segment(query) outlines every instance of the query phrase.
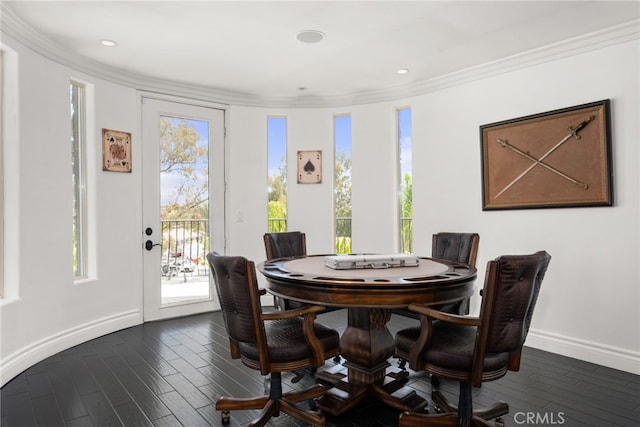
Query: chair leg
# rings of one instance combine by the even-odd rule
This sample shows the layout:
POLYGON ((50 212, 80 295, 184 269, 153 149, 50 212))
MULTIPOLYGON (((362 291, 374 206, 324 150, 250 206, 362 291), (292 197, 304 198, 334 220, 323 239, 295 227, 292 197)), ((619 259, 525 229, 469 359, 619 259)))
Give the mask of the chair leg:
POLYGON ((276 402, 276 406, 272 416, 276 417, 279 416, 279 402, 282 397, 282 389, 281 372, 272 372, 270 375, 270 384, 269 399, 276 402))
POLYGON ((407 360, 406 360, 403 358, 398 358, 398 365, 399 369, 404 370, 406 369, 406 366, 407 360))
POLYGON ((431 374, 430 378, 430 382, 432 386, 432 389, 438 389, 440 386, 440 378, 433 374, 431 374))
POLYGON ((279 406, 278 402, 270 399, 265 406, 262 411, 259 417, 248 424, 248 427, 261 427, 265 426, 268 421, 274 416, 278 416, 274 414, 279 411, 279 406))
POLYGON ((325 427, 325 420, 323 415, 318 412, 308 411, 302 410, 296 406, 290 403, 286 400, 282 400, 280 403, 280 409, 284 412, 293 417, 315 427, 325 427))
POLYGON ((488 407, 476 410, 474 410, 473 414, 486 420, 495 419, 497 423, 500 423, 498 419, 505 415, 509 412, 509 404, 503 401, 499 401, 488 407))
POLYGON ((302 410, 294 404, 304 401, 313 401, 323 395, 327 391, 321 384, 317 384, 310 388, 300 391, 285 393, 279 402, 281 411, 295 418, 315 427, 325 427, 325 417, 312 407, 311 410, 302 410))
POLYGON ((471 383, 465 382, 460 382, 460 386, 458 408, 458 415, 460 419, 460 427, 470 427, 473 414, 472 403, 472 388, 471 383))
MULTIPOLYGON (((509 410, 508 402, 500 401, 491 406, 484 408, 473 410, 472 413, 474 417, 486 420, 496 419, 504 415, 508 414, 509 410)), ((438 412, 449 413, 462 413, 459 409, 460 401, 458 405, 455 405, 447 401, 443 394, 435 389, 432 393, 432 399, 438 411, 438 412)), ((463 399, 462 383, 459 400, 463 399)), ((469 399, 471 402, 471 397, 469 393, 464 399, 469 399)), ((469 390, 471 390, 471 386, 469 386, 469 390)))
POLYGON ((325 387, 319 384, 314 385, 314 386, 301 391, 294 391, 283 394, 282 399, 294 403, 298 403, 303 401, 307 401, 319 398, 319 397, 323 396, 326 391, 325 387))
POLYGON ((294 371, 294 378, 291 379, 291 383, 296 383, 303 379, 306 374, 310 373, 311 376, 315 376, 317 369, 316 367, 312 367, 310 368, 309 368, 297 371, 294 371))
POLYGON ((456 405, 452 404, 448 401, 446 399, 442 393, 435 389, 432 393, 432 399, 436 408, 437 412, 446 413, 457 413, 458 411, 456 405))
MULTIPOLYGON (((422 427, 426 426, 433 427, 459 427, 460 423, 458 415, 454 413, 442 414, 422 414, 405 412, 400 415, 398 427, 422 427)), ((485 420, 484 419, 474 416, 471 421, 471 427, 494 427, 485 420)))
POLYGON ((255 427, 260 427, 266 425, 270 418, 279 416, 281 411, 299 420, 316 427, 324 427, 325 423, 324 416, 317 411, 309 410, 302 410, 295 405, 300 402, 313 400, 323 396, 326 390, 322 385, 317 384, 304 390, 290 392, 282 394, 282 375, 278 372, 270 373, 269 396, 262 396, 255 398, 236 398, 222 397, 216 403, 216 410, 222 411, 221 415, 223 424, 229 424, 230 420, 229 411, 235 410, 262 409, 260 416, 252 421, 248 426, 255 427))
POLYGON ((259 396, 261 397, 249 398, 243 398, 221 397, 216 403, 216 410, 221 411, 241 410, 262 409, 267 403, 270 397, 266 396, 259 396))

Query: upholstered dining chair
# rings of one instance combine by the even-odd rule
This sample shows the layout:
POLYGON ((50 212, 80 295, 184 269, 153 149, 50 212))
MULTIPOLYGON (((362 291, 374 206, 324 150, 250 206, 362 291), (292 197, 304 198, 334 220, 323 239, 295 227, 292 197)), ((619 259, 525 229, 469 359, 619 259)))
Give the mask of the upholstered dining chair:
MULTIPOLYGON (((480 235, 476 233, 440 232, 432 235, 432 258, 443 259, 455 262, 467 264, 475 268, 479 246, 480 235)), ((450 305, 439 306, 439 310, 459 314, 469 314, 470 298, 450 305)))
MULTIPOLYGON (((265 233, 263 237, 267 261, 280 258, 293 258, 304 257, 307 255, 306 246, 306 233, 298 231, 293 231, 289 232, 281 232, 265 233)), ((291 309, 305 307, 304 303, 274 296, 274 306, 279 309, 287 310, 291 309)), ((293 383, 300 381, 305 372, 299 372, 292 380, 293 383)), ((325 307, 325 312, 330 312, 340 309, 336 307, 325 307)), ((334 360, 337 364, 341 360, 340 355, 335 355, 334 360)), ((315 369, 311 368, 311 372, 314 373, 315 369)))
POLYGON ((306 256, 306 236, 305 232, 295 231, 288 232, 266 233, 263 235, 267 260, 277 259, 278 258, 301 257, 306 256))
MULTIPOLYGON (((298 231, 287 232, 265 233, 263 237, 267 261, 280 258, 289 258, 304 257, 307 255, 306 248, 306 233, 298 231)), ((278 308, 285 310, 293 308, 298 308, 306 305, 296 301, 287 300, 279 297, 274 297, 274 305, 278 308)))
POLYGON ((479 387, 483 382, 496 380, 506 375, 507 371, 518 371, 523 347, 529 329, 540 288, 551 258, 544 250, 530 255, 505 255, 488 262, 479 317, 473 317, 442 312, 426 306, 411 304, 408 309, 420 314, 421 325, 398 331, 395 338, 396 355, 409 361, 409 366, 415 371, 425 371, 443 378, 459 381, 460 387, 458 406, 450 404, 437 389, 431 394, 436 407, 445 414, 426 415, 420 414, 403 415, 405 425, 410 427, 417 424, 408 424, 415 419, 427 423, 431 416, 441 422, 451 421, 451 425, 472 425, 474 416, 487 420, 500 417, 509 412, 508 403, 498 402, 487 409, 472 411, 472 387, 479 387))
POLYGON ((213 276, 223 314, 226 331, 229 337, 230 351, 232 359, 240 359, 244 365, 270 377, 269 395, 252 398, 242 398, 222 397, 216 401, 216 409, 221 411, 223 425, 229 423, 231 410, 262 409, 262 414, 248 426, 264 426, 271 417, 278 416, 283 412, 305 423, 315 426, 325 426, 324 416, 317 411, 301 409, 297 404, 304 401, 312 401, 325 393, 324 387, 318 384, 306 390, 288 393, 282 392, 282 372, 286 372, 323 365, 326 359, 338 355, 339 336, 337 331, 315 322, 316 314, 324 310, 321 306, 312 306, 284 311, 262 312, 254 263, 241 256, 217 256, 211 252, 207 256, 213 276))
MULTIPOLYGON (((432 235, 432 258, 467 264, 475 268, 480 238, 479 234, 475 233, 440 232, 432 235)), ((469 311, 470 299, 465 300, 436 307, 440 310, 456 314, 467 314, 469 311)), ((419 319, 419 314, 406 309, 393 309, 391 313, 417 319, 419 319)))
POLYGON ((477 257, 479 242, 479 234, 474 233, 440 232, 432 235, 432 257, 447 260, 464 263, 475 267, 477 257))

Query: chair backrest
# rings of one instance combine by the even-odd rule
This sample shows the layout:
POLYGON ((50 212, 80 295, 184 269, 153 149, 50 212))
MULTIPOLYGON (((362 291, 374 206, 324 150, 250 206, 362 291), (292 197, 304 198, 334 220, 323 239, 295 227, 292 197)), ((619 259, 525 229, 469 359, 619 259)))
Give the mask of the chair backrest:
POLYGON ((544 251, 540 251, 530 255, 505 255, 488 262, 480 314, 481 324, 476 345, 476 354, 480 357, 492 353, 511 353, 515 358, 509 370, 517 370, 519 366, 519 356, 528 332, 541 285, 552 256, 544 251))
POLYGON ((207 257, 213 275, 218 297, 223 314, 226 330, 232 345, 232 355, 238 343, 256 344, 258 348, 266 348, 266 336, 263 324, 260 318, 262 311, 254 263, 241 256, 218 256, 210 252, 207 257))
POLYGON ((479 234, 475 233, 463 233, 441 232, 433 235, 432 246, 432 257, 457 262, 464 263, 475 267, 479 243, 479 234))
POLYGON ((306 237, 305 233, 297 231, 291 231, 293 232, 271 233, 266 233, 263 235, 267 260, 277 259, 277 258, 300 257, 306 256, 306 237))

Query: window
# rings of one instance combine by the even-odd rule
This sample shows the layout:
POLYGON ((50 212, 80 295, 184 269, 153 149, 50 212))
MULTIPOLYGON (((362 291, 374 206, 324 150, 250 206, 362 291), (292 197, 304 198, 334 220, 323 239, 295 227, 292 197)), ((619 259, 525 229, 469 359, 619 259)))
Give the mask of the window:
POLYGON ((287 164, 286 160, 287 142, 287 121, 286 117, 278 116, 270 116, 267 120, 268 183, 268 232, 283 232, 287 231, 287 164))
POLYGON ((210 298, 209 274, 206 268, 206 255, 210 249, 210 199, 216 205, 212 198, 209 174, 209 154, 211 127, 211 121, 161 114, 159 118, 159 157, 161 240, 162 252, 160 266, 162 272, 160 292, 161 305, 173 304, 210 298), (174 283, 178 277, 187 286, 179 292, 174 283))
POLYGON ((3 94, 5 93, 4 88, 4 54, 2 50, 0 50, 0 298, 4 297, 4 217, 4 172, 3 149, 3 141, 4 117, 3 113, 4 109, 4 98, 3 94))
POLYGON ((0 42, 0 297, 4 301, 13 300, 19 296, 19 271, 17 267, 20 263, 19 239, 19 220, 20 216, 19 207, 19 146, 18 127, 19 123, 18 108, 18 53, 0 42))
POLYGON ((335 171, 334 182, 334 204, 335 226, 335 249, 336 253, 341 254, 351 253, 352 243, 352 215, 351 196, 352 192, 351 177, 351 116, 347 114, 334 116, 335 171))
POLYGON ((73 196, 72 200, 73 266, 74 278, 83 278, 87 276, 86 262, 87 258, 87 239, 86 232, 87 228, 86 185, 85 120, 85 89, 84 85, 72 81, 70 85, 71 129, 71 144, 72 188, 73 196))
POLYGON ((413 214, 412 197, 412 129, 411 108, 402 108, 397 110, 398 140, 398 156, 400 176, 400 252, 405 253, 412 253, 413 236, 412 219, 413 214))

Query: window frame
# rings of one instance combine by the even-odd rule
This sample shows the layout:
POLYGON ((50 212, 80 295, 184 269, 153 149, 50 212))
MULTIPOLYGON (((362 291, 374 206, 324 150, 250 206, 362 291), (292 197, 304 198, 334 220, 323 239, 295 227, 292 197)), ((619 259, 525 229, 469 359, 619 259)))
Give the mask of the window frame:
POLYGON ((88 259, 88 219, 87 186, 87 84, 71 78, 70 83, 71 130, 72 158, 72 176, 77 176, 79 181, 73 180, 72 217, 72 259, 73 263, 72 270, 75 281, 89 278, 88 259), (76 99, 74 99, 74 87, 76 91, 76 99), (77 167, 74 167, 74 161, 78 162, 77 167), (78 148, 74 153, 74 147, 78 148), (79 224, 79 230, 75 227, 79 224), (74 144, 74 139, 78 140, 74 144))
POLYGON ((1 91, 0 102, 0 299, 4 298, 4 266, 5 242, 4 231, 5 221, 4 198, 4 189, 5 183, 4 178, 5 174, 4 169, 4 118, 5 100, 4 98, 5 88, 4 84, 5 80, 4 66, 5 62, 4 55, 5 57, 4 50, 0 48, 0 87, 1 91))
MULTIPOLYGON (((338 158, 339 154, 338 145, 338 131, 337 120, 341 118, 349 118, 349 142, 348 159, 352 164, 353 158, 352 154, 353 136, 353 126, 351 113, 338 113, 333 115, 332 125, 333 125, 334 168, 333 184, 334 190, 334 195, 333 199, 334 205, 333 213, 334 219, 334 247, 335 253, 347 254, 352 252, 353 244, 353 206, 352 208, 353 192, 351 187, 349 194, 350 216, 348 217, 349 223, 348 227, 349 231, 349 235, 344 237, 348 237, 348 245, 339 241, 338 231, 340 227, 338 225, 339 218, 337 215, 336 195, 338 190, 337 187, 338 158)), ((350 167, 349 178, 350 182, 352 181, 351 166, 350 167)))
MULTIPOLYGON (((287 187, 288 177, 288 119, 286 115, 278 114, 267 115, 266 131, 267 135, 267 212, 267 232, 286 232, 288 228, 288 191, 287 187), (282 141, 271 141, 271 133, 272 129, 270 128, 271 120, 284 120, 284 131, 282 136, 284 145, 280 151, 282 151, 284 164, 279 163, 278 168, 282 167, 283 173, 282 191, 284 198, 284 218, 270 218, 269 206, 271 202, 270 197, 271 190, 270 183, 271 178, 270 171, 271 164, 270 159, 272 143, 280 142, 282 141), (277 224, 272 222, 272 220, 278 220, 277 224)), ((272 176, 276 177, 277 175, 272 176)))
MULTIPOLYGON (((406 105, 395 108, 396 124, 396 141, 398 173, 398 236, 399 240, 398 244, 400 253, 412 253, 413 249, 413 201, 411 196, 411 216, 406 218, 403 216, 404 210, 404 204, 405 190, 404 186, 405 172, 403 168, 403 159, 402 155, 403 149, 402 141, 405 136, 402 134, 401 115, 402 111, 408 111, 410 147, 410 151, 412 154, 413 139, 412 120, 413 112, 410 105, 406 105), (410 234, 406 237, 406 228, 410 234)), ((409 172, 411 179, 410 185, 412 190, 412 165, 410 161, 409 172)))
POLYGON ((20 197, 19 184, 20 175, 19 164, 19 153, 20 149, 19 138, 18 77, 19 54, 10 47, 0 42, 0 52, 2 52, 2 83, 1 90, 2 116, 1 120, 2 124, 1 135, 2 141, 16 141, 15 144, 2 144, 2 206, 1 211, 2 241, 1 246, 2 270, 0 278, 2 288, 1 305, 9 304, 17 300, 19 296, 20 272, 19 267, 20 263, 19 238, 20 221, 19 204, 20 197))

